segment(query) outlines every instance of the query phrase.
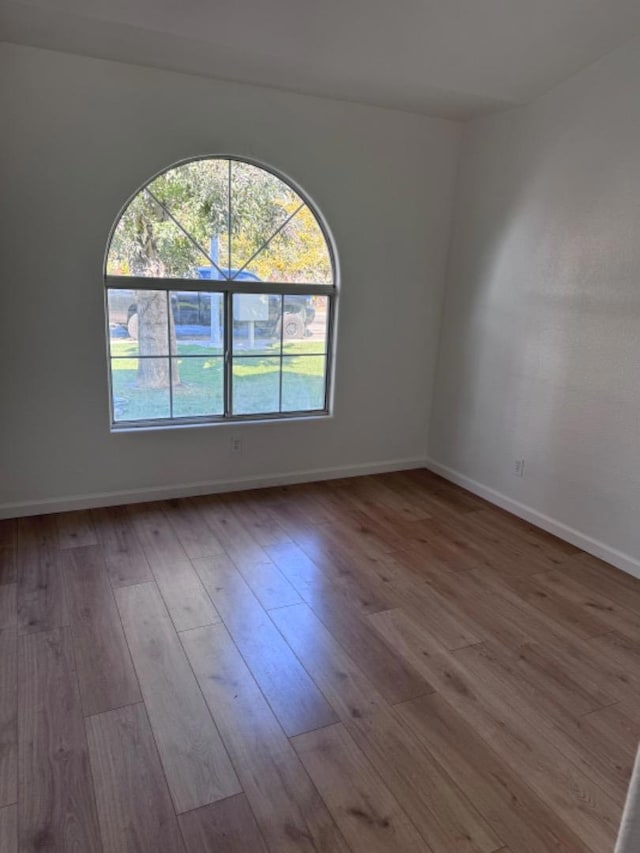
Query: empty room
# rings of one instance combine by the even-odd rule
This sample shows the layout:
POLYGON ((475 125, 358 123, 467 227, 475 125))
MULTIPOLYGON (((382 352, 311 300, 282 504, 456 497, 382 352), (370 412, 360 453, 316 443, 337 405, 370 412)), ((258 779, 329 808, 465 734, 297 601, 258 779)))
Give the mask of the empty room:
POLYGON ((640 0, 350 0, 303 3, 292 0, 0 0, 0 853, 640 853, 640 0))

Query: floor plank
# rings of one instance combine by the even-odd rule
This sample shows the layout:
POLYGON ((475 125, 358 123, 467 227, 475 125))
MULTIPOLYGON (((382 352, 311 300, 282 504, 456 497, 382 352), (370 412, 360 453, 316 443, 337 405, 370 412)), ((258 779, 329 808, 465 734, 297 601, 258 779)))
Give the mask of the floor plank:
POLYGON ((587 853, 587 847, 569 830, 561 819, 533 793, 524 780, 510 768, 456 712, 455 708, 436 693, 397 706, 397 711, 418 739, 424 742, 451 776, 463 789, 482 814, 486 816, 497 836, 507 842, 520 853, 539 853, 552 850, 564 853, 587 853))
POLYGON ((168 614, 155 584, 150 583, 118 588, 116 598, 147 710, 177 812, 187 811, 240 792, 239 784, 185 656, 168 614))
POLYGON ((218 614, 187 556, 186 552, 162 509, 162 505, 141 505, 132 512, 135 528, 141 541, 154 576, 177 631, 218 623, 220 619, 218 614))
POLYGON ((17 583, 0 585, 0 630, 10 628, 14 628, 17 624, 17 583))
POLYGON ((0 585, 15 583, 17 579, 17 549, 13 547, 0 546, 0 585))
MULTIPOLYGON (((550 707, 557 707, 559 712, 564 711, 574 717, 580 717, 609 704, 611 700, 607 697, 602 697, 600 691, 594 691, 566 667, 558 664, 554 656, 539 644, 520 646, 513 656, 512 665, 518 669, 515 679, 526 692, 546 701, 550 707)), ((505 649, 500 649, 504 661, 505 649)), ((496 645, 491 648, 497 650, 496 645)))
POLYGON ((270 849, 279 853, 303 853, 307 851, 349 851, 339 831, 265 700, 224 626, 219 625, 183 633, 182 640, 190 661, 239 775, 243 788, 270 849))
POLYGON ((104 853, 140 853, 146 851, 157 853, 180 853, 184 848, 176 817, 144 706, 137 704, 90 717, 87 721, 87 733, 104 853))
POLYGON ((224 550, 233 560, 253 562, 260 562, 264 557, 264 552, 234 512, 232 504, 233 497, 215 495, 198 499, 196 505, 199 513, 222 546, 224 550))
POLYGON ((633 758, 617 745, 616 740, 608 737, 590 725, 588 717, 578 716, 557 702, 554 696, 539 688, 539 681, 531 682, 522 677, 520 669, 501 649, 495 650, 484 645, 456 653, 456 659, 462 661, 468 670, 474 673, 503 705, 517 714, 521 721, 526 722, 532 730, 537 732, 562 755, 580 769, 584 776, 610 795, 616 794, 621 799, 625 798, 633 765, 633 758))
POLYGON ((132 525, 141 544, 146 557, 152 567, 164 566, 170 569, 174 563, 183 563, 188 562, 188 556, 163 511, 163 503, 150 503, 131 506, 127 508, 132 525))
POLYGON ((162 503, 162 510, 188 557, 192 559, 224 553, 224 548, 213 532, 202 518, 193 510, 192 505, 187 501, 175 500, 162 503))
POLYGON ((265 548, 269 556, 305 601, 310 602, 324 595, 326 590, 330 596, 334 590, 348 600, 351 606, 360 612, 376 612, 389 606, 386 595, 376 595, 373 588, 365 586, 360 578, 355 577, 349 565, 337 565, 320 555, 318 559, 312 559, 297 543, 289 542, 265 548))
POLYGON ((266 610, 301 603, 301 597, 272 561, 265 555, 260 560, 256 560, 237 555, 233 561, 236 567, 258 600, 266 610))
POLYGON ((126 507, 118 506, 92 510, 92 520, 99 541, 103 549, 108 575, 113 587, 141 583, 153 580, 153 576, 141 545, 136 534, 129 514, 126 507))
POLYGON ((262 547, 275 545, 290 541, 289 537, 284 530, 274 523, 266 505, 264 490, 239 492, 234 495, 236 499, 233 505, 234 514, 238 517, 244 527, 255 541, 262 547))
POLYGON ((431 848, 437 853, 450 853, 452 839, 456 839, 458 849, 475 853, 495 851, 500 845, 484 820, 458 787, 453 784, 445 772, 425 750, 421 750, 383 699, 308 608, 301 605, 273 611, 274 620, 291 646, 332 704, 358 745, 379 772, 431 848))
POLYGON ((179 816, 180 824, 188 853, 254 853, 268 853, 268 849, 244 793, 179 816))
POLYGON ((286 545, 274 549, 275 559, 280 560, 290 574, 292 583, 299 591, 303 599, 342 645, 387 700, 392 703, 399 702, 426 692, 430 689, 421 677, 380 640, 360 616, 368 610, 355 605, 335 585, 316 575, 319 571, 314 566, 301 571, 301 562, 308 559, 303 555, 301 561, 297 546, 286 545))
POLYGON ((19 835, 21 852, 48 850, 77 850, 86 853, 100 853, 102 849, 99 834, 81 703, 75 673, 71 633, 68 627, 20 637, 19 656, 18 726, 19 736, 19 835))
POLYGON ((210 597, 207 593, 191 562, 186 560, 169 563, 157 563, 152 560, 152 571, 176 630, 181 631, 212 624, 220 623, 220 617, 210 597))
POLYGON ((631 596, 628 596, 625 604, 620 604, 572 577, 564 570, 534 576, 536 580, 552 593, 555 600, 560 600, 584 612, 586 616, 592 616, 596 625, 592 634, 597 635, 613 630, 636 640, 640 640, 640 616, 629 609, 631 604, 631 596))
MULTIPOLYGON (((421 567, 424 557, 420 558, 415 552, 407 551, 386 556, 379 563, 371 563, 372 568, 379 573, 383 581, 389 584, 389 609, 399 607, 422 626, 428 629, 447 649, 455 649, 481 642, 484 635, 481 626, 478 622, 469 620, 457 589, 454 595, 447 597, 447 590, 430 585, 420 576, 416 577, 412 574, 417 567, 421 567), (409 574, 406 570, 407 566, 412 566, 409 574)), ((450 579, 455 588, 457 575, 450 579)), ((473 613, 477 618, 477 609, 473 613)))
POLYGON ((17 812, 17 804, 0 808, 0 850, 4 853, 18 853, 18 835, 17 812))
POLYGON ((53 516, 37 516, 19 519, 18 528, 18 622, 21 633, 31 633, 66 626, 68 622, 63 576, 59 563, 60 556, 57 546, 57 533, 53 516))
POLYGON ((288 533, 294 542, 292 546, 285 545, 266 549, 270 556, 293 583, 292 579, 285 569, 285 560, 302 562, 302 554, 305 560, 304 571, 310 577, 320 575, 340 589, 353 605, 372 612, 389 606, 383 585, 369 573, 361 571, 360 564, 366 559, 366 555, 356 556, 330 537, 327 525, 313 525, 304 520, 301 524, 295 516, 297 511, 288 507, 284 516, 277 515, 275 519, 284 521, 288 533), (294 522, 288 523, 289 513, 294 515, 294 522), (280 559, 275 557, 276 551, 280 552, 280 559))
POLYGON ((518 774, 527 779, 527 783, 547 805, 560 815, 568 827, 587 845, 595 845, 597 849, 607 850, 613 843, 619 818, 620 803, 597 787, 536 728, 531 726, 529 719, 522 719, 518 711, 527 708, 519 705, 517 711, 500 695, 494 694, 495 682, 487 684, 484 672, 481 676, 462 665, 461 656, 470 656, 475 646, 452 653, 445 652, 425 634, 417 635, 401 613, 374 614, 370 618, 384 634, 389 642, 396 643, 399 651, 408 650, 411 661, 421 661, 426 676, 435 688, 518 774))
POLYGON ((0 519, 0 548, 16 548, 18 543, 18 530, 17 519, 0 519))
POLYGON ((0 632, 0 807, 12 804, 17 802, 17 772, 18 750, 17 715, 17 635, 15 630, 5 630, 0 632))
POLYGON ((387 645, 371 627, 340 595, 331 594, 327 589, 321 598, 314 598, 310 605, 315 614, 356 664, 363 673, 389 703, 393 704, 431 692, 431 687, 406 661, 387 645))
POLYGON ((369 762, 354 742, 342 724, 336 725, 298 736, 292 740, 295 749, 354 853, 416 853, 421 850, 429 852, 429 848, 369 762))
POLYGON ((619 570, 607 571, 602 568, 603 564, 599 561, 585 559, 579 554, 563 564, 561 571, 564 576, 579 584, 585 589, 607 598, 621 607, 630 609, 636 613, 640 612, 640 587, 628 582, 631 578, 619 570))
POLYGON ((58 544, 61 549, 66 549, 96 545, 99 543, 93 526, 90 513, 86 511, 72 511, 55 515, 58 535, 58 544))
POLYGON ((82 705, 85 716, 95 714, 141 701, 141 695, 110 584, 107 575, 101 548, 97 546, 76 547, 64 553, 62 562, 82 705))
MULTIPOLYGON (((424 579, 424 583, 430 597, 435 597, 436 601, 444 601, 446 606, 455 614, 458 621, 470 626, 474 636, 499 642, 507 648, 517 647, 524 643, 535 641, 537 636, 521 612, 511 602, 504 600, 497 600, 494 593, 478 580, 477 574, 471 569, 464 572, 454 572, 421 566, 420 572, 424 579)), ((398 555, 399 559, 406 565, 406 555, 398 555)), ((424 606, 421 598, 420 607, 424 606)))
POLYGON ((617 703, 606 707, 595 710, 584 717, 585 721, 588 721, 591 727, 603 733, 609 738, 614 739, 618 747, 627 751, 628 756, 635 758, 640 742, 640 715, 636 711, 635 706, 631 707, 625 703, 617 703))
POLYGON ((553 583, 549 581, 547 576, 543 574, 537 574, 526 578, 508 578, 508 585, 522 598, 557 622, 570 626, 571 630, 582 639, 598 636, 611 630, 600 618, 600 613, 590 611, 583 603, 561 595, 553 583))
POLYGON ((194 565, 216 605, 229 631, 287 735, 291 736, 336 722, 337 718, 325 699, 295 656, 228 557, 217 556, 194 561, 194 565))

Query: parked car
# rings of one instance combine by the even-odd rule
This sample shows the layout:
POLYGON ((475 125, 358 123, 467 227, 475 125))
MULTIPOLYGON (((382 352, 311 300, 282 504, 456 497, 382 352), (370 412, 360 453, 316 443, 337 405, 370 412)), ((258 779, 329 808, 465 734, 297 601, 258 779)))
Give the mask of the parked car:
MULTIPOLYGON (((211 293, 198 291, 173 291, 171 295, 172 309, 177 336, 181 336, 181 327, 190 327, 189 335, 193 333, 192 327, 211 328, 211 293)), ((283 336, 287 339, 304 338, 308 326, 313 322, 315 315, 312 296, 288 294, 284 296, 284 319, 283 336)), ((112 327, 124 327, 131 338, 137 338, 138 317, 134 290, 114 290, 109 291, 109 322, 112 327)), ((266 336, 279 335, 281 318, 281 299, 274 297, 269 297, 264 304, 265 311, 258 316, 262 318, 254 321, 255 334, 266 336), (265 313, 267 319, 262 319, 265 313)), ((240 271, 235 279, 239 281, 261 281, 254 274, 240 271)), ((234 322, 234 328, 241 328, 243 320, 234 322)), ((201 278, 213 278, 204 274, 199 270, 201 278)), ((233 275, 238 271, 232 270, 233 275)))

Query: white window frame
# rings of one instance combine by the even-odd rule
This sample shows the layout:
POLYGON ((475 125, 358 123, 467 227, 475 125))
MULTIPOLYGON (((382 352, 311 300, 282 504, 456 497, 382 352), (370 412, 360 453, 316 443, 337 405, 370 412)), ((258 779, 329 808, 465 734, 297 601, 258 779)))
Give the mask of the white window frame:
MULTIPOLYGON (((110 232, 105 255, 103 277, 104 285, 109 385, 109 406, 111 431, 116 432, 143 429, 165 429, 193 425, 218 425, 226 423, 276 421, 329 417, 331 412, 338 287, 338 265, 334 242, 324 219, 317 207, 296 183, 278 171, 258 161, 235 155, 211 155, 194 157, 175 163, 153 176, 129 198, 117 216, 110 232), (111 275, 107 273, 107 262, 114 233, 124 213, 133 200, 160 176, 189 163, 215 159, 249 164, 272 174, 295 192, 314 215, 325 241, 331 265, 333 284, 314 283, 237 281, 234 277, 217 280, 111 275), (224 338, 223 356, 224 414, 186 417, 173 417, 129 420, 115 419, 108 305, 109 290, 136 290, 165 291, 167 295, 167 318, 170 323, 170 291, 181 291, 223 294, 224 338), (325 353, 303 353, 301 357, 325 357, 324 405, 321 409, 248 414, 233 414, 233 298, 234 294, 255 294, 278 295, 282 296, 280 331, 279 405, 282 405, 282 373, 284 353, 284 297, 289 295, 308 296, 323 296, 327 298, 327 309, 325 353)), ((254 255, 243 265, 242 270, 275 237, 295 214, 289 216, 254 255)), ((161 202, 153 197, 188 238, 193 240, 161 202)), ((204 248, 196 244, 198 248, 224 276, 223 271, 213 260, 204 248)), ((170 412, 173 413, 173 381, 169 380, 170 412)), ((171 372, 172 359, 169 354, 169 368, 171 372)))

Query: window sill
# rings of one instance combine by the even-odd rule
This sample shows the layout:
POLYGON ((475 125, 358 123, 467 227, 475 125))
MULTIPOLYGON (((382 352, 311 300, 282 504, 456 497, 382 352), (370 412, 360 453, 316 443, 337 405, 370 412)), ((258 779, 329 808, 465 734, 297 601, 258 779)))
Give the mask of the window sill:
POLYGON ((114 434, 164 431, 199 428, 227 426, 237 427, 241 425, 252 424, 269 425, 284 423, 314 421, 331 419, 333 415, 330 411, 313 411, 308 414, 300 413, 293 413, 289 415, 277 415, 271 416, 262 414, 258 415, 237 416, 233 418, 208 419, 189 419, 168 421, 142 422, 136 423, 130 422, 114 423, 110 424, 110 433, 114 434))

